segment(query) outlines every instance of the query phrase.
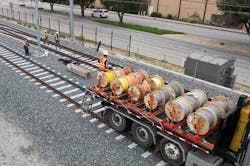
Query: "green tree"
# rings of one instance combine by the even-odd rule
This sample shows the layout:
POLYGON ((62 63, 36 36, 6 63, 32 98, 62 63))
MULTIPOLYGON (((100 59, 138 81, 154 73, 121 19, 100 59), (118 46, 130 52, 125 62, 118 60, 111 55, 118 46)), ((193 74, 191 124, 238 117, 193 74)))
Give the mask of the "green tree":
POLYGON ((47 2, 50 3, 51 11, 54 11, 53 7, 55 3, 65 4, 69 4, 69 0, 43 0, 43 2, 47 2))
POLYGON ((136 14, 140 8, 140 6, 142 3, 143 5, 142 0, 101 0, 101 4, 105 6, 108 10, 116 11, 118 15, 119 19, 119 22, 122 23, 123 21, 124 12, 125 13, 129 13, 136 14))
POLYGON ((88 6, 96 1, 94 0, 74 0, 74 4, 76 4, 80 5, 81 9, 81 15, 84 16, 84 10, 86 7, 90 7, 88 6))
POLYGON ((233 16, 238 23, 246 22, 250 17, 250 0, 217 0, 217 7, 225 14, 229 14, 233 16))

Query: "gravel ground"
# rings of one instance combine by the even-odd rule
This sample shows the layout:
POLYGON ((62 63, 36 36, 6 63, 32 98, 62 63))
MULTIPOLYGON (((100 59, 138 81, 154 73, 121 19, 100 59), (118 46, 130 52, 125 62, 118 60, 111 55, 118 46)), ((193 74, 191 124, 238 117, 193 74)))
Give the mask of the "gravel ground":
MULTIPOLYGON (((0 113, 4 115, 6 121, 14 126, 18 126, 24 133, 27 133, 32 141, 32 154, 35 156, 30 165, 36 165, 41 164, 40 160, 45 161, 44 165, 154 165, 160 161, 157 157, 151 156, 145 160, 140 156, 144 151, 139 146, 131 150, 126 147, 132 142, 126 139, 118 141, 114 139, 119 133, 113 132, 110 134, 105 133, 106 128, 99 129, 97 126, 100 122, 90 123, 88 118, 83 118, 78 114, 73 111, 77 108, 66 108, 65 103, 61 103, 56 99, 51 97, 51 93, 47 93, 33 84, 35 83, 28 81, 13 71, 8 68, 2 63, 0 63, 0 70, 1 68, 0 78, 5 78, 0 80, 0 99, 1 111, 0 113), (39 160, 35 161, 37 157, 39 160)), ((20 163, 18 162, 12 165, 20 165, 20 163)), ((5 155, 2 151, 0 155, 5 155)), ((16 151, 13 155, 18 154, 16 151)))

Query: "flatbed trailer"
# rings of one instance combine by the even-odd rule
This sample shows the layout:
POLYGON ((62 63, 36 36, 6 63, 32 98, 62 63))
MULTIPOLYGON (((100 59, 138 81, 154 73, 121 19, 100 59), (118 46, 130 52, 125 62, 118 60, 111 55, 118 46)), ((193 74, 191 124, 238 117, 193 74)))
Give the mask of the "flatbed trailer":
POLYGON ((143 102, 134 103, 129 100, 127 92, 117 96, 113 95, 110 87, 101 88, 96 85, 88 89, 90 91, 86 94, 97 97, 102 100, 102 104, 106 109, 103 114, 105 122, 110 124, 117 131, 122 132, 126 130, 130 130, 136 142, 141 146, 145 148, 153 147, 157 150, 159 150, 164 160, 171 165, 182 165, 186 163, 186 165, 223 165, 223 163, 234 165, 248 164, 246 166, 250 165, 249 163, 244 163, 245 159, 250 157, 250 149, 248 136, 250 129, 249 120, 245 133, 245 139, 240 142, 246 146, 241 148, 239 152, 232 152, 229 148, 235 130, 238 122, 241 109, 247 107, 250 109, 250 100, 245 101, 244 99, 250 99, 246 96, 240 97, 238 104, 233 111, 229 112, 223 116, 217 126, 204 135, 194 135, 188 128, 185 119, 177 123, 172 122, 165 114, 163 108, 159 107, 153 111, 146 108, 143 102))

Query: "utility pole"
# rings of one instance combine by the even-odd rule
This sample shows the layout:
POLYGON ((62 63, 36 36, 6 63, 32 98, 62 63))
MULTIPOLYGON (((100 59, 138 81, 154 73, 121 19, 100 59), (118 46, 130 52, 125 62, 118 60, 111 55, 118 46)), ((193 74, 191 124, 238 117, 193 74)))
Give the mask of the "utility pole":
POLYGON ((39 20, 38 5, 38 0, 35 0, 35 14, 36 22, 37 36, 37 46, 38 46, 37 50, 37 54, 38 56, 42 55, 41 45, 40 40, 40 29, 39 20))
POLYGON ((179 3, 178 16, 177 17, 179 21, 180 15, 181 10, 182 0, 180 0, 179 3))
POLYGON ((73 17, 74 15, 73 8, 74 8, 73 4, 73 0, 70 0, 70 35, 72 42, 74 39, 74 21, 73 17))
POLYGON ((204 23, 206 15, 207 8, 208 0, 206 0, 205 5, 203 17, 203 23, 204 23))

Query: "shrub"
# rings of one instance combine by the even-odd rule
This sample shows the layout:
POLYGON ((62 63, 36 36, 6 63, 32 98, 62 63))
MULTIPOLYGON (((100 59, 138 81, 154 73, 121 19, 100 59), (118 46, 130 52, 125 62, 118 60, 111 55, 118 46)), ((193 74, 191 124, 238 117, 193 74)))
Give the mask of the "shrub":
POLYGON ((191 18, 189 22, 192 23, 197 24, 201 24, 203 22, 199 19, 195 18, 191 18))
POLYGON ((151 13, 151 17, 156 17, 161 18, 162 16, 162 14, 161 13, 153 12, 151 13))
POLYGON ((173 19, 173 16, 170 14, 168 14, 166 18, 169 19, 173 19))

